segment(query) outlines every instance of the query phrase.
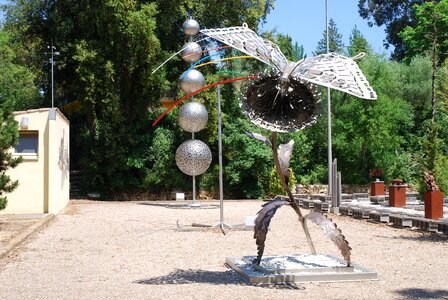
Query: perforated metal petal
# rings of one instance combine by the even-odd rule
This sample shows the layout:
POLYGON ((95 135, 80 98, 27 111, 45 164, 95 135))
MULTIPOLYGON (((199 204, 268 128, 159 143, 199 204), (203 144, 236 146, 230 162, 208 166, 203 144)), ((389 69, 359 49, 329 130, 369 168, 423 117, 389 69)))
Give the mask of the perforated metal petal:
POLYGON ((294 79, 290 80, 288 92, 283 96, 280 92, 280 84, 279 75, 262 74, 256 79, 246 84, 241 106, 244 113, 249 117, 252 122, 261 127, 271 131, 282 132, 290 132, 302 129, 312 124, 316 121, 320 111, 320 96, 316 90, 316 86, 310 83, 294 79))

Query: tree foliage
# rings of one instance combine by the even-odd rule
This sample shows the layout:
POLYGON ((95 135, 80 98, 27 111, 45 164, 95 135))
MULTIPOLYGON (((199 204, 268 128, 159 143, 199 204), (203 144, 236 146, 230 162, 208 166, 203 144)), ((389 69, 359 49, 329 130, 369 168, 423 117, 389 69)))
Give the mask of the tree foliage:
POLYGON ((428 55, 436 55, 435 58, 438 64, 442 64, 446 59, 448 55, 448 0, 441 0, 439 3, 429 2, 419 5, 415 5, 414 9, 415 13, 415 20, 413 26, 406 26, 400 34, 399 34, 403 41, 406 45, 407 49, 406 57, 409 59, 423 53, 428 53, 428 55), (436 54, 432 54, 434 50, 436 54))
MULTIPOLYGON (((271 170, 269 182, 269 192, 272 196, 281 195, 285 195, 287 194, 283 186, 277 173, 277 171, 275 167, 271 170)), ((290 167, 289 169, 290 173, 289 177, 288 186, 291 191, 295 190, 296 179, 293 171, 290 167)))
POLYGON ((4 30, 0 30, 0 125, 0 210, 4 209, 7 204, 7 198, 6 193, 10 193, 19 185, 17 180, 13 181, 6 173, 8 169, 16 167, 21 160, 21 158, 13 157, 10 151, 12 147, 16 146, 18 142, 18 124, 14 119, 13 112, 16 108, 20 108, 24 103, 37 98, 36 88, 33 84, 33 75, 24 67, 14 63, 15 57, 14 50, 11 46, 8 34, 4 30))
MULTIPOLYGON (((166 0, 162 1, 112 0, 101 1, 81 0, 41 1, 37 0, 21 1, 16 0, 7 5, 5 29, 9 31, 14 51, 4 51, 1 55, 13 55, 14 66, 2 80, 16 81, 0 91, 15 99, 11 104, 18 110, 50 104, 49 72, 47 46, 53 44, 61 54, 55 70, 56 86, 55 93, 56 103, 71 120, 71 167, 87 171, 86 187, 108 194, 137 190, 158 191, 191 188, 191 179, 176 167, 174 157, 177 147, 192 136, 177 125, 177 109, 173 110, 154 127, 150 124, 164 111, 160 106, 160 99, 178 99, 184 95, 177 86, 179 76, 190 66, 176 56, 153 75, 152 70, 178 51, 187 40, 180 27, 190 15, 202 26, 211 27, 236 26, 246 22, 250 28, 257 28, 273 5, 273 0, 218 1, 166 0), (37 90, 44 96, 39 98, 37 90)), ((352 55, 367 51, 368 56, 358 63, 378 95, 378 101, 369 101, 355 98, 339 92, 332 92, 333 134, 333 152, 346 183, 364 183, 373 179, 369 175, 370 169, 384 169, 384 180, 400 177, 409 182, 415 181, 419 162, 426 155, 424 150, 430 126, 431 60, 426 56, 409 56, 407 64, 392 62, 373 52, 361 32, 355 26, 350 37, 350 44, 346 51, 334 20, 330 20, 330 51, 352 55)), ((273 163, 271 149, 248 137, 243 131, 267 133, 253 125, 241 112, 238 98, 242 90, 241 83, 221 86, 223 133, 224 184, 226 197, 241 198, 262 198, 269 190, 269 178, 273 163)), ((316 124, 300 132, 279 135, 279 143, 295 140, 295 147, 290 166, 301 183, 325 183, 327 179, 327 122, 325 108, 316 124)), ((194 135, 211 147, 213 159, 209 170, 197 178, 199 187, 212 192, 218 190, 217 89, 211 88, 195 96, 195 100, 205 105, 209 113, 207 128, 194 135)), ((365 18, 371 18, 379 25, 387 25, 390 36, 405 28, 399 24, 416 24, 416 10, 409 5, 419 1, 386 2, 382 1, 359 1, 365 18)), ((245 74, 255 73, 267 67, 255 60, 233 60, 201 67, 207 84, 234 76, 233 71, 245 74), (217 70, 230 72, 217 75, 217 70)), ((448 148, 443 141, 448 139, 448 121, 444 98, 446 84, 441 76, 437 86, 439 92, 441 113, 436 115, 438 160, 443 167, 448 156, 448 148)), ((271 31, 264 36, 278 44, 289 60, 296 61, 304 57, 303 48, 286 34, 271 31)), ((326 53, 325 32, 314 54, 326 53)), ((415 36, 421 47, 428 47, 429 40, 415 36)), ((223 56, 239 56, 236 50, 225 49, 223 56)), ((439 167, 436 175, 441 176, 446 169, 439 167)), ((399 45, 401 41, 389 40, 399 45)))
POLYGON ((394 46, 393 58, 400 61, 404 58, 407 52, 407 49, 400 36, 400 32, 407 26, 413 26, 415 23, 415 5, 419 5, 426 2, 440 2, 437 0, 401 0, 395 1, 373 0, 359 0, 358 7, 360 16, 369 21, 369 26, 385 26, 386 36, 384 44, 387 48, 390 44, 394 46))
POLYGON ((361 52, 364 52, 368 54, 372 54, 373 52, 370 45, 369 46, 368 42, 356 25, 352 30, 349 40, 350 43, 348 47, 348 51, 347 51, 349 56, 354 56, 361 52))
MULTIPOLYGON (((329 37, 328 35, 329 43, 329 52, 344 53, 344 46, 342 40, 342 34, 339 33, 337 26, 334 20, 335 19, 330 18, 328 26, 329 37)), ((317 55, 322 54, 327 52, 326 39, 327 41, 326 34, 326 30, 324 30, 323 35, 323 37, 319 41, 316 50, 312 54, 317 55)))

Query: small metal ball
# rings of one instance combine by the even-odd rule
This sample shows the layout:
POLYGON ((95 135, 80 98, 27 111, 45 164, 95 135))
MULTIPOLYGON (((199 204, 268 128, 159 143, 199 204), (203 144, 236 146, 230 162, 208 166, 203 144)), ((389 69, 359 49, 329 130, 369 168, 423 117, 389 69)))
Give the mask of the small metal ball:
POLYGON ((183 74, 179 82, 179 87, 180 85, 181 90, 188 94, 189 94, 205 86, 205 79, 201 72, 195 69, 191 69, 187 74, 183 74))
POLYGON ((189 42, 184 45, 180 54, 183 60, 189 63, 194 63, 198 61, 201 58, 202 54, 202 49, 200 45, 194 42, 189 42))
POLYGON ((206 108, 201 104, 197 102, 189 102, 181 107, 179 111, 178 120, 180 127, 186 131, 192 133, 200 131, 205 128, 208 120, 208 114, 206 108))
POLYGON ((190 139, 181 144, 177 150, 175 156, 176 164, 182 172, 188 175, 193 176, 200 175, 204 173, 209 167, 211 163, 212 159, 212 155, 210 150, 208 146, 203 142, 199 140, 194 140, 190 139))
POLYGON ((187 36, 192 36, 196 35, 199 31, 200 27, 198 22, 196 20, 192 19, 188 19, 183 23, 182 28, 184 32, 187 36))

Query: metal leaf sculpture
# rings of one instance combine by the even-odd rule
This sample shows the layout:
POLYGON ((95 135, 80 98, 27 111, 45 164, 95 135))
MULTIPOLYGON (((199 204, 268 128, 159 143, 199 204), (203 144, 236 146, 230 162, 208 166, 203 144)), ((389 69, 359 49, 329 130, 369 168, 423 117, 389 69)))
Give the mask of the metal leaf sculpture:
POLYGON ((332 220, 328 218, 320 212, 313 209, 305 218, 311 221, 320 227, 324 232, 324 234, 332 240, 340 250, 342 255, 347 263, 347 266, 350 266, 350 257, 352 248, 350 247, 348 242, 345 238, 340 229, 338 229, 336 224, 332 222, 332 220))
POLYGON ((283 144, 279 145, 278 150, 278 158, 280 166, 282 170, 283 175, 285 178, 286 184, 288 185, 290 174, 289 165, 290 167, 290 161, 292 153, 294 142, 295 141, 291 140, 286 144, 283 144))
POLYGON ((271 143, 269 139, 260 134, 252 132, 245 132, 248 136, 254 139, 260 140, 261 141, 266 144, 266 145, 271 146, 271 143))
MULTIPOLYGON (((255 133, 248 133, 249 136, 262 141, 266 144, 271 145, 276 169, 283 187, 288 194, 290 206, 294 209, 304 230, 306 238, 312 254, 316 254, 306 222, 307 218, 319 225, 330 238, 334 241, 341 251, 348 264, 350 264, 350 248, 344 237, 334 224, 321 213, 315 211, 304 217, 288 186, 289 174, 288 170, 292 149, 292 144, 282 144, 277 152, 276 139, 276 132, 287 132, 300 130, 314 123, 319 113, 320 96, 317 91, 316 85, 332 88, 365 99, 376 99, 376 94, 354 60, 363 56, 361 55, 351 58, 334 53, 324 54, 294 62, 289 62, 275 44, 262 38, 243 24, 243 26, 226 28, 201 30, 202 34, 208 36, 245 53, 272 67, 274 72, 268 72, 259 75, 246 86, 241 107, 245 113, 253 123, 272 132, 271 144, 267 142, 267 138, 255 133)), ((273 216, 279 207, 286 205, 285 200, 266 203, 259 212, 255 222, 255 236, 258 247, 258 258, 253 262, 259 264, 263 254, 268 227, 273 216)))
POLYGON ((257 213, 257 218, 255 219, 254 234, 254 238, 256 239, 257 249, 258 250, 257 257, 252 263, 259 265, 265 248, 265 243, 266 237, 271 220, 275 213, 276 213, 277 209, 284 205, 289 205, 289 201, 283 200, 274 200, 269 202, 262 205, 262 209, 257 213))
MULTIPOLYGON (((266 237, 271 220, 279 207, 288 204, 297 212, 300 210, 294 200, 273 200, 263 205, 261 210, 257 214, 257 218, 255 219, 254 234, 256 241, 258 253, 257 257, 252 263, 259 265, 265 248, 266 237)), ((317 225, 323 230, 325 235, 331 239, 339 249, 347 264, 347 266, 350 266, 350 262, 351 248, 348 242, 342 234, 340 229, 338 229, 336 224, 334 223, 319 211, 313 210, 303 218, 299 213, 299 220, 304 223, 307 220, 311 221, 317 225)), ((289 143, 279 145, 277 155, 278 164, 283 175, 286 185, 288 185, 289 175, 289 168, 294 142, 292 139, 289 143), (284 172, 288 170, 288 174, 284 172)), ((246 134, 255 139, 262 141, 266 144, 272 145, 269 139, 260 134, 251 132, 246 132, 246 134)), ((286 192, 290 193, 289 188, 286 192)), ((307 235, 307 230, 304 231, 307 235)))

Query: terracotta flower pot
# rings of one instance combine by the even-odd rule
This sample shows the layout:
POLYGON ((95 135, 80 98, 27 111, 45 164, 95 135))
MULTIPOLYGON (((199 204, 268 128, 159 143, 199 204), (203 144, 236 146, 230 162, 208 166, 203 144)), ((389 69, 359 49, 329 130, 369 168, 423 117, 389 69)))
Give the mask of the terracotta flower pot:
POLYGON ((443 193, 439 191, 428 191, 424 193, 425 214, 425 218, 434 219, 438 219, 443 218, 443 193))

